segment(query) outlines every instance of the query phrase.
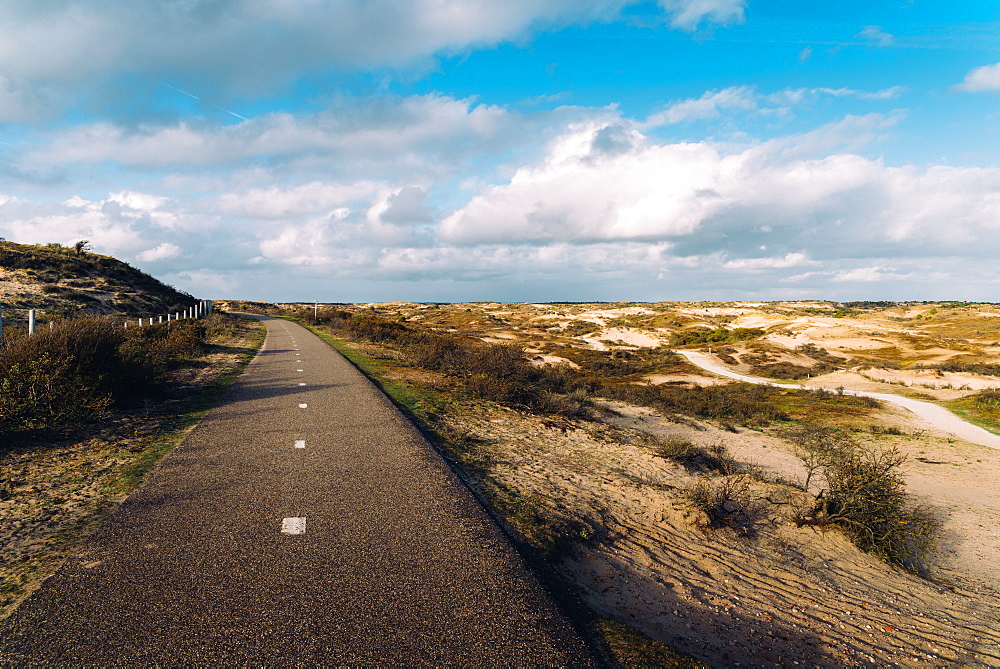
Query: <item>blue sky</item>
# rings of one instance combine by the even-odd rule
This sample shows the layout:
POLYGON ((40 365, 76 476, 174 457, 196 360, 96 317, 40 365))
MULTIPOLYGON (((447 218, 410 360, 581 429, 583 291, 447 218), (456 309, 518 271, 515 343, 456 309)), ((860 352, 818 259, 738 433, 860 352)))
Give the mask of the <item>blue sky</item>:
POLYGON ((910 0, 822 3, 770 0, 186 0, 113 2, 109 0, 6 0, 0 7, 0 237, 26 244, 83 240, 199 297, 310 301, 927 299, 998 300, 1000 241, 1000 4, 978 0, 910 0))

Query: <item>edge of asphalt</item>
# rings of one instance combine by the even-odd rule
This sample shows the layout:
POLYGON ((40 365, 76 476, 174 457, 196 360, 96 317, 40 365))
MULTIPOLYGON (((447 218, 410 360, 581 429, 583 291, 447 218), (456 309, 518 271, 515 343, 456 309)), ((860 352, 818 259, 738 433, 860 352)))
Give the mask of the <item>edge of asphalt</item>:
POLYGON ((288 319, 302 326, 350 363, 390 402, 421 435, 453 473, 457 479, 510 543, 520 558, 546 591, 597 660, 605 667, 616 668, 622 666, 604 639, 595 614, 580 598, 576 592, 546 559, 540 550, 519 536, 506 519, 494 510, 484 495, 474 486, 457 461, 450 457, 412 416, 408 409, 399 403, 388 393, 384 391, 377 379, 372 376, 341 353, 307 324, 288 319))

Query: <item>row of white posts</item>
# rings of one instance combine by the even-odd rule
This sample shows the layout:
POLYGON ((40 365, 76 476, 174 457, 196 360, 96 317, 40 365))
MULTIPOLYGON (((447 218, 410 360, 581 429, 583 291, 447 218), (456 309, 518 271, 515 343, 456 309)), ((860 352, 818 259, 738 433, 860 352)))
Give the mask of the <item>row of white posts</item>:
MULTIPOLYGON (((151 325, 155 323, 161 323, 192 318, 201 318, 214 313, 213 300, 201 300, 196 305, 181 312, 177 312, 173 314, 167 314, 138 319, 138 326, 151 325)), ((125 329, 129 327, 129 321, 126 320, 124 324, 125 329)))
MULTIPOLYGON (((213 300, 201 300, 194 306, 180 312, 138 319, 138 326, 148 325, 192 318, 200 318, 214 313, 213 300)), ((36 329, 36 310, 28 310, 28 335, 34 334, 36 329)), ((0 306, 0 342, 3 342, 3 313, 2 306, 0 306)), ((126 319, 124 325, 126 329, 130 323, 126 319)), ((50 320, 49 327, 51 328, 53 324, 50 320)))

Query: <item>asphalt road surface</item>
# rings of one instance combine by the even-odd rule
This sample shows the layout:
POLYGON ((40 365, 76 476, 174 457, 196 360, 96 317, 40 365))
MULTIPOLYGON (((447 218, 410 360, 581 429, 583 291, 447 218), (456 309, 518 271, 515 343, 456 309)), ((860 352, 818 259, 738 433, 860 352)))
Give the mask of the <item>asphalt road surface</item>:
POLYGON ((215 408, 71 559, 0 627, 0 663, 51 665, 313 665, 596 666, 600 663, 503 535, 433 449, 381 393, 334 350, 299 325, 264 318, 269 333, 263 349, 215 408))

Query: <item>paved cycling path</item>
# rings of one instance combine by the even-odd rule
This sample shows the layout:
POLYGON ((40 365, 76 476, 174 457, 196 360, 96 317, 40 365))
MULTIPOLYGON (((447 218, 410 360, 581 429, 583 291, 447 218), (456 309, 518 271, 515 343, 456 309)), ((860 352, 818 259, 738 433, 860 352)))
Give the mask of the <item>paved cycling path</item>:
POLYGON ((331 665, 595 666, 599 664, 505 538, 426 441, 370 382, 330 347, 300 326, 264 317, 269 332, 264 348, 215 408, 94 535, 80 555, 74 556, 0 627, 0 663, 140 666, 331 665))
MULTIPOLYGON (((1000 449, 1000 436, 965 421, 948 410, 938 405, 893 394, 856 390, 843 390, 843 394, 868 397, 895 404, 912 412, 937 429, 974 444, 1000 449)), ((745 382, 789 388, 819 389, 815 382, 806 384, 790 382, 778 382, 763 378, 743 375, 732 371, 707 354, 695 351, 682 351, 677 352, 695 365, 713 373, 745 382)), ((841 389, 823 388, 840 393, 841 389)))

